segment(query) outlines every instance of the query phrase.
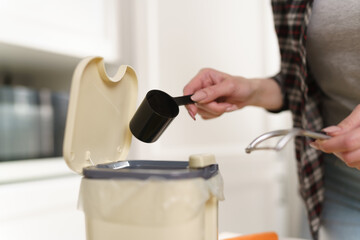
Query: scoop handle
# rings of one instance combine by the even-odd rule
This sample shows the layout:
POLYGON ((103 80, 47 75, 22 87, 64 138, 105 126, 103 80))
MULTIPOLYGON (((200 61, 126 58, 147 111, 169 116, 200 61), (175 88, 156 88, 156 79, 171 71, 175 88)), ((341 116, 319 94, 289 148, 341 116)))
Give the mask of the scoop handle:
POLYGON ((192 95, 188 95, 184 96, 176 97, 172 98, 174 99, 178 106, 183 105, 193 104, 195 103, 191 98, 192 95))

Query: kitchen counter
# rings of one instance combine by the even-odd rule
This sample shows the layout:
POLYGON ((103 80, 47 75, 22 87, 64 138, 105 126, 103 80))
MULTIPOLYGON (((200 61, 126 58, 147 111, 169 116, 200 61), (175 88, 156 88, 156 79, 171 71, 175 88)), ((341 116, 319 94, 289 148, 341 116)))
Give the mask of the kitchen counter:
POLYGON ((57 158, 33 159, 26 160, 12 161, 0 162, 0 185, 15 183, 33 181, 47 179, 51 179, 55 178, 71 176, 75 175, 67 166, 65 162, 62 157, 57 158))

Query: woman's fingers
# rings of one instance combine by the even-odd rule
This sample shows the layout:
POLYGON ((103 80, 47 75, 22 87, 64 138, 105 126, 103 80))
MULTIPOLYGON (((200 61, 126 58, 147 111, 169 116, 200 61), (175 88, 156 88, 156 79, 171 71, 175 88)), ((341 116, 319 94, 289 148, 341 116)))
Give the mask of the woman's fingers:
POLYGON ((204 119, 209 119, 221 116, 223 113, 235 110, 237 107, 232 104, 224 102, 209 102, 211 103, 203 104, 197 104, 198 112, 200 116, 204 119))
POLYGON ((343 161, 347 166, 360 169, 360 149, 356 149, 358 150, 348 152, 344 152, 338 153, 340 152, 335 152, 334 155, 336 155, 339 159, 343 160, 343 161))
POLYGON ((243 107, 249 104, 249 100, 251 97, 254 90, 253 86, 250 80, 242 77, 236 77, 211 69, 203 69, 184 87, 184 95, 192 95, 191 99, 197 103, 194 105, 187 105, 186 107, 191 117, 195 119, 195 114, 200 114, 205 119, 209 119, 221 115, 225 112, 233 111, 243 107))
POLYGON ((222 98, 224 98, 222 99, 234 97, 233 95, 235 91, 237 82, 232 79, 228 78, 230 79, 225 79, 222 81, 214 85, 209 86, 196 91, 192 97, 192 100, 198 103, 208 103, 213 101, 217 101, 222 98))
POLYGON ((346 132, 340 135, 333 136, 333 137, 327 140, 317 140, 313 143, 311 145, 315 148, 324 152, 328 153, 332 153, 342 160, 350 167, 357 168, 359 169, 360 165, 360 128, 356 128, 351 131, 346 132))
POLYGON ((360 149, 360 128, 357 128, 353 130, 340 135, 335 136, 327 140, 317 140, 316 142, 319 149, 323 151, 328 153, 339 152, 346 152, 353 151, 357 149, 360 149))
MULTIPOLYGON (((203 92, 198 90, 212 86, 216 84, 221 81, 224 77, 228 76, 227 74, 217 71, 216 70, 207 68, 208 69, 204 69, 200 70, 198 74, 184 87, 183 91, 184 95, 188 95, 193 94, 194 101, 198 101, 195 99, 200 99, 205 97, 207 96, 201 96, 201 94, 206 94, 203 92)), ((184 106, 186 107, 188 111, 190 116, 195 120, 195 116, 198 112, 197 106, 193 104, 189 105, 184 106)))
POLYGON ((230 75, 215 70, 213 69, 207 68, 199 71, 199 73, 191 79, 189 83, 183 88, 184 95, 188 95, 193 94, 197 91, 204 88, 214 85, 220 82, 225 78, 229 76, 230 75))
POLYGON ((185 106, 189 114, 193 120, 196 120, 196 115, 198 111, 197 106, 196 108, 195 104, 190 104, 185 106))
POLYGON ((336 126, 330 126, 323 129, 331 138, 327 140, 317 140, 310 145, 317 149, 327 153, 332 153, 342 160, 350 167, 360 169, 360 104, 351 112, 352 113, 348 116, 336 126))

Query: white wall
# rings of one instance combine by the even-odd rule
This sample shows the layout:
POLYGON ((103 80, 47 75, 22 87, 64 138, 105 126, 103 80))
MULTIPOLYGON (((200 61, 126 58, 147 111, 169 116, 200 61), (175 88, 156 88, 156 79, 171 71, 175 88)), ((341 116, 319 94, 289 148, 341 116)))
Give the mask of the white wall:
MULTIPOLYGON (((173 96, 181 95, 183 87, 201 68, 210 67, 235 75, 250 77, 259 77, 270 76, 276 73, 279 67, 279 55, 272 20, 270 1, 256 0, 184 0, 180 1, 170 0, 136 0, 127 2, 127 8, 132 9, 128 29, 130 34, 127 47, 127 56, 137 72, 139 83, 139 103, 150 89, 161 89, 173 96)), ((295 172, 288 174, 287 170, 293 166, 293 155, 284 153, 262 152, 246 155, 243 150, 253 139, 264 132, 281 128, 287 128, 291 126, 289 114, 285 113, 278 115, 270 114, 261 109, 249 107, 237 112, 226 114, 215 120, 205 121, 199 118, 194 122, 188 115, 183 106, 178 116, 157 142, 150 144, 141 143, 134 138, 129 159, 155 159, 186 160, 189 155, 196 153, 211 153, 215 154, 225 181, 225 201, 220 204, 220 231, 229 231, 247 233, 273 230, 282 235, 294 235, 295 230, 290 227, 288 209, 297 205, 289 204, 289 195, 297 198, 294 186, 296 181, 295 172), (290 187, 286 184, 290 182, 290 187)), ((297 214, 291 214, 292 218, 297 218, 297 214)))
MULTIPOLYGON (((267 27, 272 23, 266 20, 267 6, 264 1, 240 1, 236 0, 218 1, 199 0, 171 1, 160 0, 146 1, 139 0, 134 3, 136 27, 132 28, 134 36, 134 55, 133 64, 138 73, 139 83, 139 102, 143 98, 147 91, 154 88, 159 88, 174 96, 181 95, 183 87, 201 68, 210 67, 235 75, 241 75, 247 77, 258 77, 271 75, 277 72, 278 64, 278 55, 275 47, 273 34, 267 34, 267 27), (268 62, 267 39, 270 39, 271 51, 275 53, 268 62)), ((263 120, 269 116, 262 109, 248 108, 241 111, 224 115, 218 119, 210 121, 204 121, 199 118, 195 123, 188 117, 184 109, 157 143, 150 146, 146 153, 153 152, 158 153, 160 149, 165 150, 161 147, 166 144, 166 156, 173 153, 186 155, 195 151, 213 149, 222 153, 226 153, 242 146, 246 146, 251 139, 269 128, 269 122, 263 120), (188 144, 189 133, 191 133, 191 145, 188 144)), ((135 154, 142 154, 137 150, 135 154)))

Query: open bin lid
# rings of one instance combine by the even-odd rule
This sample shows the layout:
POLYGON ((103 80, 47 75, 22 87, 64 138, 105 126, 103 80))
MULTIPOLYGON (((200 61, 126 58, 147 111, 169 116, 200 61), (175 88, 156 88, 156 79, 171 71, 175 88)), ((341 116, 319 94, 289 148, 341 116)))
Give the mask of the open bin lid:
POLYGON ((76 68, 73 76, 64 138, 63 155, 68 166, 77 173, 82 173, 83 168, 99 164, 125 160, 130 147, 132 135, 128 126, 130 120, 135 110, 137 95, 137 78, 135 72, 131 67, 124 65, 120 66, 117 72, 113 77, 109 77, 106 73, 103 59, 99 57, 89 57, 81 61, 76 68))

